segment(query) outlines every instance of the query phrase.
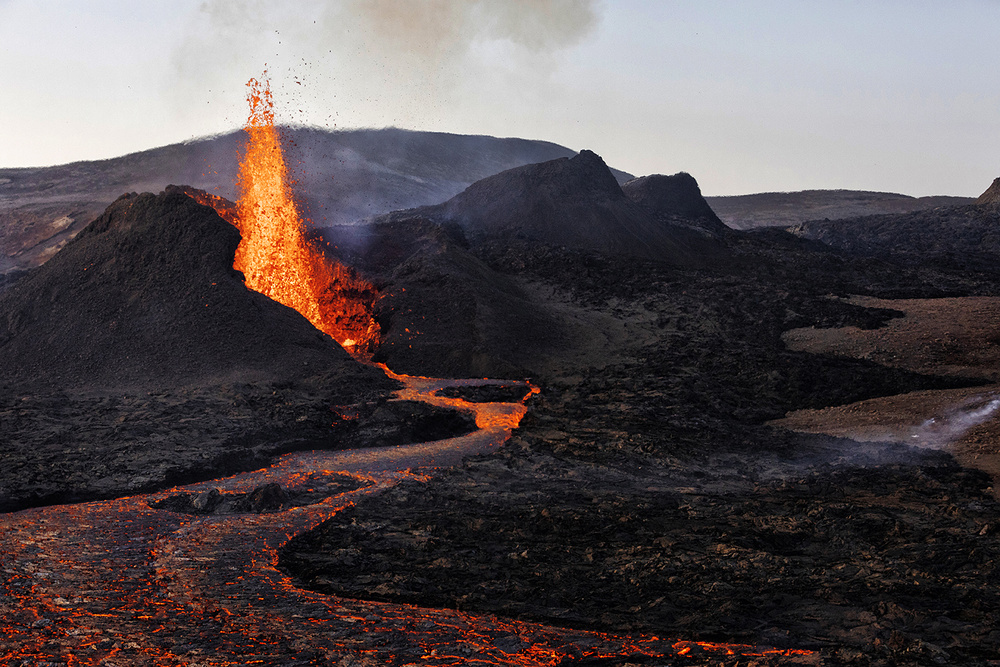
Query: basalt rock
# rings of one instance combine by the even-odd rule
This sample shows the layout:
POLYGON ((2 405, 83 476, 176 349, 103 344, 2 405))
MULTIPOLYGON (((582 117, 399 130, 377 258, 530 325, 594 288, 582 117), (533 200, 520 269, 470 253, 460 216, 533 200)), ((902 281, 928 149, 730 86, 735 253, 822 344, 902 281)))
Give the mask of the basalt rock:
POLYGON ((1000 206, 972 204, 961 206, 940 207, 911 213, 869 216, 833 221, 815 221, 796 226, 790 231, 807 239, 820 241, 848 254, 879 258, 910 266, 938 266, 953 270, 995 272, 1000 264, 1000 206))
POLYGON ((715 213, 702 195, 697 182, 689 173, 681 172, 671 176, 657 174, 634 179, 625 183, 622 188, 625 195, 663 221, 704 230, 710 234, 717 237, 724 235, 729 230, 715 213))
POLYGON ((115 497, 225 475, 267 464, 271 456, 298 449, 343 447, 349 431, 376 410, 396 385, 377 369, 361 365, 296 312, 246 288, 232 264, 240 234, 210 208, 171 188, 163 194, 123 195, 45 265, 28 272, 0 293, 0 457, 5 463, 0 479, 0 512, 37 505, 115 497), (347 406, 355 420, 337 419, 330 406, 347 406))
POLYGON ((745 230, 773 227, 787 227, 814 220, 840 220, 872 215, 899 214, 947 206, 960 206, 974 203, 974 198, 951 196, 937 196, 913 197, 902 194, 838 189, 840 190, 810 190, 794 192, 769 192, 744 195, 722 196, 710 196, 705 199, 726 225, 734 229, 745 230))
POLYGON ((361 270, 381 287, 374 313, 381 329, 380 343, 373 360, 385 363, 396 372, 443 377, 523 377, 530 374, 533 360, 548 355, 564 344, 562 328, 556 316, 535 300, 517 281, 491 268, 474 254, 463 229, 452 223, 442 224, 419 215, 400 215, 359 228, 331 231, 325 236, 340 258, 361 270))
POLYGON ((260 486, 247 493, 233 492, 222 492, 216 488, 203 492, 174 494, 150 503, 151 508, 194 515, 226 515, 246 513, 261 514, 277 512, 294 507, 299 507, 317 503, 326 498, 371 485, 368 481, 344 474, 320 472, 308 476, 308 487, 304 484, 299 488, 285 488, 274 482, 260 486))

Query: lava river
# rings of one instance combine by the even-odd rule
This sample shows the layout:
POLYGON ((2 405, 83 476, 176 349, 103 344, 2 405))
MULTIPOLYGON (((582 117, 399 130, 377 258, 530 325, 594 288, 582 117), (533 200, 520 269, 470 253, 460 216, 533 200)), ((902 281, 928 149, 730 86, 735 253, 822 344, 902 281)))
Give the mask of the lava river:
POLYGON ((526 409, 523 402, 474 404, 433 395, 442 387, 490 383, 486 380, 439 380, 392 375, 407 384, 400 395, 476 411, 480 430, 462 437, 407 446, 345 451, 312 451, 286 455, 265 469, 158 493, 105 501, 31 509, 0 516, 0 563, 6 578, 0 586, 0 664, 43 666, 103 665, 107 666, 326 665, 418 664, 423 665, 552 665, 576 658, 645 654, 680 659, 765 656, 812 663, 814 657, 802 652, 583 632, 458 611, 336 598, 296 588, 290 578, 276 569, 277 551, 290 537, 313 527, 367 494, 376 493, 406 478, 420 477, 435 467, 452 465, 468 454, 486 451, 503 443, 526 409), (348 474, 362 487, 330 496, 317 503, 268 514, 191 515, 152 508, 150 504, 179 492, 241 492, 275 481, 287 489, 322 486, 327 479, 344 479, 348 474))

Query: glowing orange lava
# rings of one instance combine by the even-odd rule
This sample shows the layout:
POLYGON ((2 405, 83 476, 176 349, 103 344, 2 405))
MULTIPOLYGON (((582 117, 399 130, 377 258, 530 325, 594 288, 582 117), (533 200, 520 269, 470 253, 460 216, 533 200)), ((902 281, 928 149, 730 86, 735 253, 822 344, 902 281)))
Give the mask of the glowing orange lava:
MULTIPOLYGON (((466 456, 493 450, 506 440, 510 429, 502 421, 488 420, 492 426, 457 438, 406 446, 342 451, 321 450, 284 455, 267 468, 157 493, 104 501, 37 508, 0 516, 0 665, 59 665, 67 667, 234 667, 238 665, 377 665, 557 667, 572 662, 645 662, 680 665, 818 665, 822 657, 809 651, 680 640, 648 635, 621 635, 563 628, 483 614, 329 596, 298 588, 294 579, 276 568, 279 548, 293 536, 313 528, 367 495, 378 493, 403 480, 426 482, 431 468, 454 465, 466 456), (178 492, 247 492, 269 482, 300 490, 342 475, 355 477, 367 484, 308 505, 270 513, 199 517, 156 508, 156 501, 178 492)), ((490 380, 449 380, 393 375, 405 385, 399 399, 436 401, 441 388, 490 384, 490 380)), ((495 413, 495 404, 465 404, 478 415, 495 413)), ((522 401, 506 404, 515 414, 522 401)), ((535 390, 524 382, 526 396, 535 390)))
POLYGON ((308 241, 303 232, 303 224, 289 186, 288 170, 283 155, 280 134, 274 124, 273 101, 266 72, 261 82, 252 78, 248 83, 250 112, 245 128, 247 139, 238 177, 239 196, 235 216, 225 216, 240 229, 243 238, 236 252, 234 267, 244 273, 247 286, 301 313, 317 328, 330 335, 349 351, 366 358, 378 335, 378 327, 371 314, 377 290, 352 269, 324 256, 316 244, 308 241))

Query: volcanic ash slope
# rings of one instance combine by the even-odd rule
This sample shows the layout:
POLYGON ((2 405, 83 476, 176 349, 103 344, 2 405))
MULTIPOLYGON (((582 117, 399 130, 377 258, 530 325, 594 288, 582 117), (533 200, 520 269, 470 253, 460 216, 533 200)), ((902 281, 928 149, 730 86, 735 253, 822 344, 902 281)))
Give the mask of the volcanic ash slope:
POLYGON ((586 149, 572 158, 562 158, 510 169, 479 181, 443 204, 390 214, 387 218, 396 219, 417 213, 437 221, 458 223, 474 242, 490 238, 524 238, 543 243, 612 256, 629 256, 683 266, 703 265, 708 247, 721 251, 718 243, 705 243, 706 229, 692 236, 691 226, 674 224, 662 219, 648 208, 645 201, 635 201, 627 195, 601 157, 586 149))

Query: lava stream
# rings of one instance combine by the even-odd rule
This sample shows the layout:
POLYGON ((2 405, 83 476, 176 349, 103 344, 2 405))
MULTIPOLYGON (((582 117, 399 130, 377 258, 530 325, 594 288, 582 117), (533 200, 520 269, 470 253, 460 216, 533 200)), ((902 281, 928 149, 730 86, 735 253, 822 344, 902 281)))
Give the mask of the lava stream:
MULTIPOLYGON (((646 636, 632 637, 570 630, 458 611, 343 599, 302 590, 275 567, 278 549, 294 535, 312 528, 362 497, 405 479, 426 480, 426 466, 452 465, 468 454, 486 451, 507 440, 510 424, 495 420, 490 427, 459 438, 408 446, 336 452, 320 451, 286 455, 269 468, 159 493, 109 501, 32 509, 4 516, 0 529, 0 564, 7 575, 0 587, 0 664, 114 665, 145 666, 282 664, 290 666, 323 664, 522 665, 557 665, 567 658, 651 655, 715 661, 735 657, 780 656, 782 660, 815 664, 813 654, 742 646, 689 642, 646 636), (227 494, 275 481, 289 488, 315 481, 324 475, 353 475, 371 484, 312 505, 266 514, 195 516, 151 508, 150 503, 179 492, 196 492, 219 488, 227 494)), ((443 386, 471 383, 396 376, 407 384, 407 397, 428 398, 443 386)), ((486 413, 498 411, 497 404, 474 404, 447 398, 460 408, 486 413)), ((520 404, 505 404, 518 413, 520 404)))

